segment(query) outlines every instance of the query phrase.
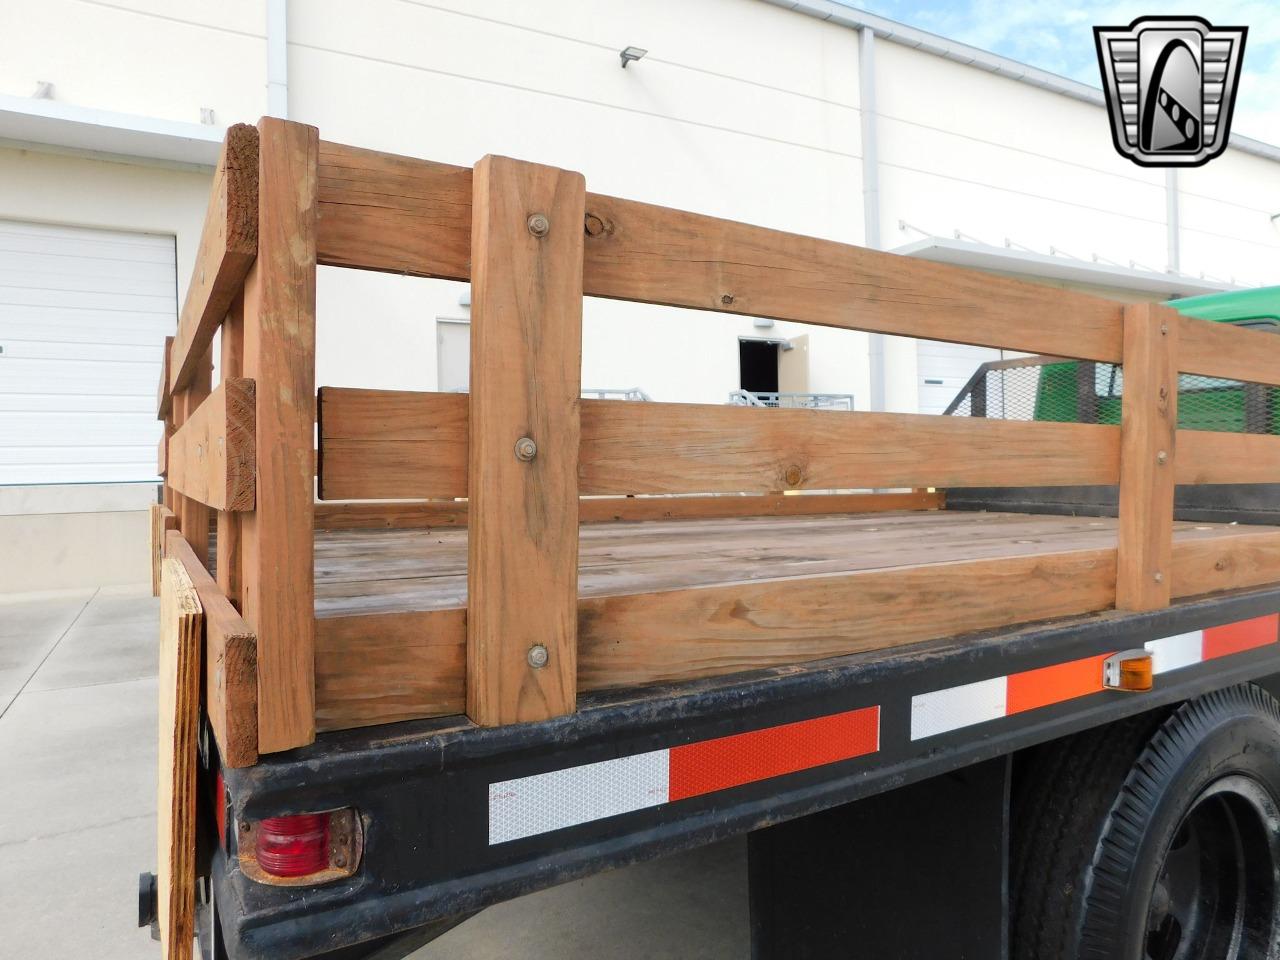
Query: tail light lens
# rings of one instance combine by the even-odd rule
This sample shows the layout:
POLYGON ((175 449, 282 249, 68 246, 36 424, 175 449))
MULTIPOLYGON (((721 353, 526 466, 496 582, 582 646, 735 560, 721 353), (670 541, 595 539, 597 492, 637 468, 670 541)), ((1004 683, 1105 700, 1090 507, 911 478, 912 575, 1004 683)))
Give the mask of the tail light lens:
POLYGON ((324 812, 268 817, 258 821, 241 821, 239 828, 238 858, 242 869, 247 876, 262 883, 290 885, 318 884, 353 875, 362 855, 363 833, 359 815, 353 808, 344 808, 324 812))
POLYGON ((256 859, 263 871, 275 877, 294 878, 320 872, 329 866, 329 837, 330 813, 321 813, 267 818, 259 822, 255 845, 256 859))

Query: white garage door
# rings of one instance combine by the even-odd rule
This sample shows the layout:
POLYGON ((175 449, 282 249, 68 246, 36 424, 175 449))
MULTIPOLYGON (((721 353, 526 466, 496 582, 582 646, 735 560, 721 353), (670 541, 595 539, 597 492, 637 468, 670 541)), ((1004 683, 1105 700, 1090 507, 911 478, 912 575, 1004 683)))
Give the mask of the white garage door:
POLYGON ((0 485, 155 481, 156 445, 160 432, 154 408, 164 338, 175 330, 176 307, 174 238, 169 237, 0 220, 0 485))
POLYGON ((941 414, 960 392, 982 363, 1001 359, 1001 350, 932 341, 919 341, 917 347, 918 395, 919 413, 941 414))

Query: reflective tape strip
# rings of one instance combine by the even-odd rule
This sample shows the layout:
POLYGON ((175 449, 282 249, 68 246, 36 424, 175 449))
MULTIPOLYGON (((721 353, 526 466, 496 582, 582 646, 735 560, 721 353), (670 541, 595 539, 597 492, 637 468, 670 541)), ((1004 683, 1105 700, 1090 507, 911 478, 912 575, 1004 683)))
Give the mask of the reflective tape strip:
POLYGON ((875 706, 666 749, 493 783, 489 787, 489 845, 496 844, 553 831, 877 752, 880 738, 880 707, 875 706))
MULTIPOLYGON (((1103 691, 1103 654, 912 696, 911 737, 914 741, 1103 691)), ((1280 642, 1280 613, 1146 642, 1145 647, 1152 655, 1154 674, 1163 674, 1224 656, 1280 642)))

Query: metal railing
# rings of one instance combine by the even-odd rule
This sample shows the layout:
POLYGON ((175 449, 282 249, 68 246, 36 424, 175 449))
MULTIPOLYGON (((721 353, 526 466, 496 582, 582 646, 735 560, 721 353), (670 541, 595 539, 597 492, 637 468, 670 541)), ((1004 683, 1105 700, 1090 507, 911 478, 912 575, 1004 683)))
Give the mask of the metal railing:
POLYGON ((734 390, 729 395, 729 403, 733 405, 774 408, 788 408, 845 410, 852 411, 854 407, 854 396, 849 394, 784 392, 756 392, 744 390, 734 390))

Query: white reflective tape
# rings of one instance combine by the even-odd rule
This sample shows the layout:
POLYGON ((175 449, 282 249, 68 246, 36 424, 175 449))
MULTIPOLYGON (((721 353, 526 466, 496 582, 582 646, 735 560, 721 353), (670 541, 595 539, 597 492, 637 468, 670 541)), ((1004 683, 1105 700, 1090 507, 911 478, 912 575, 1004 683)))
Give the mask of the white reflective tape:
POLYGON ((618 759, 604 761, 491 784, 489 788, 489 844, 493 845, 667 803, 669 793, 669 750, 660 750, 618 759))
POLYGON ((1144 648, 1152 654, 1153 674, 1160 674, 1203 662, 1203 631, 1195 631, 1146 642, 1144 648))
POLYGON ((912 696, 911 737, 913 741, 1006 716, 1007 678, 1002 676, 965 685, 912 696))

